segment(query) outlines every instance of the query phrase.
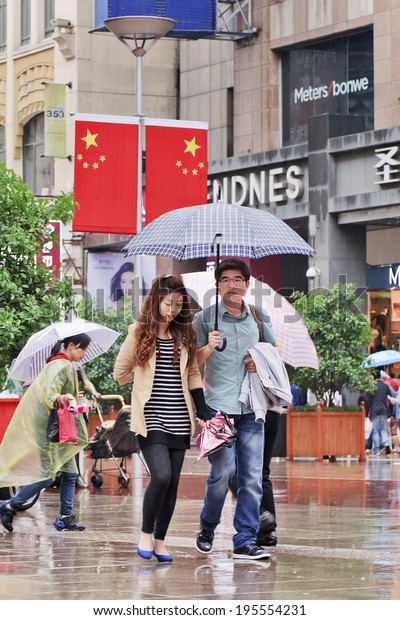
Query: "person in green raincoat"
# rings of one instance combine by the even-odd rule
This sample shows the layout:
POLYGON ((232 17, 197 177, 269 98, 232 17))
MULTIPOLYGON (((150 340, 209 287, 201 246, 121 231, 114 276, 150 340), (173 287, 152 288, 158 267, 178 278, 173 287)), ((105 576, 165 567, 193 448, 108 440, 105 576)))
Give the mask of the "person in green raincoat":
POLYGON ((66 396, 69 404, 77 406, 79 399, 78 374, 72 362, 80 363, 83 358, 90 343, 90 337, 86 334, 78 334, 57 342, 53 348, 48 362, 37 378, 28 389, 21 400, 7 429, 0 447, 0 486, 24 485, 16 496, 0 504, 0 521, 7 531, 13 531, 13 518, 27 500, 40 490, 52 486, 57 473, 62 472, 60 491, 60 512, 53 524, 57 530, 84 530, 85 526, 76 522, 73 510, 75 483, 78 473, 75 456, 88 442, 87 429, 83 415, 78 413, 75 417, 77 436, 76 443, 59 444, 47 442, 47 426, 50 412, 56 405, 58 396, 66 396))

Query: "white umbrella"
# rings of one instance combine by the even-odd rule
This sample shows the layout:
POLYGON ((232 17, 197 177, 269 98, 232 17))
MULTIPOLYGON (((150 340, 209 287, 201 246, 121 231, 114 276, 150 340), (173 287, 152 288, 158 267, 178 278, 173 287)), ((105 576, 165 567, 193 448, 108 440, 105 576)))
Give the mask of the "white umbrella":
MULTIPOLYGON (((257 307, 261 307, 270 318, 272 330, 275 336, 283 361, 294 367, 307 367, 315 369, 319 368, 318 358, 314 344, 309 335, 307 328, 298 312, 287 300, 267 284, 250 277, 250 286, 246 295, 246 300, 257 307)), ((185 286, 193 299, 203 308, 211 305, 215 294, 215 280, 213 271, 182 274, 185 286)))
POLYGON ((78 318, 67 322, 58 322, 52 324, 31 336, 13 363, 9 374, 10 378, 28 381, 33 381, 39 374, 45 365, 47 359, 50 355, 52 349, 56 342, 70 336, 86 333, 91 339, 88 349, 81 363, 85 363, 106 352, 113 344, 120 334, 116 331, 105 326, 87 321, 83 319, 78 318))

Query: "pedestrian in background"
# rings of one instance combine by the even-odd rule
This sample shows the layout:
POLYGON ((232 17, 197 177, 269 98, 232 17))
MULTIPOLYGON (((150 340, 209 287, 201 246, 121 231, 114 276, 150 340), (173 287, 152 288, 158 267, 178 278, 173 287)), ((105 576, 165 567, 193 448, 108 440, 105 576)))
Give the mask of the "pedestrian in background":
POLYGON ((63 444, 47 442, 47 426, 51 409, 56 408, 59 396, 66 396, 69 405, 77 406, 79 402, 78 376, 74 363, 82 362, 91 339, 87 334, 78 334, 57 342, 53 348, 49 360, 37 378, 30 386, 22 398, 11 420, 0 447, 0 486, 25 485, 15 497, 2 503, 0 507, 0 517, 2 525, 9 531, 13 531, 13 519, 26 501, 42 489, 53 486, 57 472, 61 472, 60 499, 60 512, 53 524, 57 530, 84 530, 85 526, 77 522, 73 513, 75 485, 78 474, 75 456, 88 442, 87 428, 83 415, 78 412, 75 416, 77 442, 63 444))
POLYGON ((391 389, 389 385, 384 382, 380 373, 373 385, 373 391, 367 395, 366 410, 367 415, 369 415, 373 425, 372 436, 372 452, 374 455, 383 454, 390 455, 391 451, 389 444, 388 427, 388 418, 390 414, 388 403, 388 399, 391 395, 391 389))

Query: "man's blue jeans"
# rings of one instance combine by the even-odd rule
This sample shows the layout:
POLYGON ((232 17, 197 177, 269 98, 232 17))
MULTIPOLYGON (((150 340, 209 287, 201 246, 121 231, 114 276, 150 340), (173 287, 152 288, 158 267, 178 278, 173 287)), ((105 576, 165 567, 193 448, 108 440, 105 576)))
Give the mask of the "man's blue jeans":
MULTIPOLYGON (((60 509, 60 514, 64 516, 71 515, 73 509, 75 489, 75 485, 77 474, 74 473, 62 472, 61 478, 60 497, 61 504, 60 509)), ((38 492, 45 488, 52 486, 54 481, 50 479, 45 480, 22 487, 18 494, 10 501, 10 507, 17 512, 22 505, 30 498, 38 492)))
POLYGON ((253 413, 240 416, 231 416, 235 421, 235 426, 237 430, 237 439, 232 448, 223 448, 208 457, 212 467, 207 482, 207 488, 202 511, 200 515, 200 524, 202 529, 214 531, 220 520, 230 480, 237 470, 238 488, 234 520, 234 526, 237 533, 233 537, 233 547, 237 549, 255 542, 259 527, 259 515, 262 492, 262 480, 264 429, 263 424, 255 422, 255 417, 253 413))
POLYGON ((376 454, 381 450, 381 446, 389 446, 389 438, 387 430, 388 421, 386 415, 380 415, 375 417, 372 421, 373 425, 372 437, 373 447, 373 453, 376 454))

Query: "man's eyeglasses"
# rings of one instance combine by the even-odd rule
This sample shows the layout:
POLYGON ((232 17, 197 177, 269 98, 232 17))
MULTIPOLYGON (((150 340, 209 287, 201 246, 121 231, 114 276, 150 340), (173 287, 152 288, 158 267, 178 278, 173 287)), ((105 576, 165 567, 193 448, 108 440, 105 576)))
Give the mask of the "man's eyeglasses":
POLYGON ((225 276, 224 276, 219 279, 219 281, 222 285, 223 284, 233 283, 239 285, 245 282, 245 280, 243 277, 239 277, 229 278, 225 276))

